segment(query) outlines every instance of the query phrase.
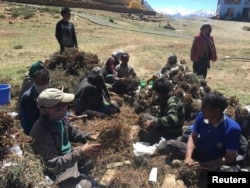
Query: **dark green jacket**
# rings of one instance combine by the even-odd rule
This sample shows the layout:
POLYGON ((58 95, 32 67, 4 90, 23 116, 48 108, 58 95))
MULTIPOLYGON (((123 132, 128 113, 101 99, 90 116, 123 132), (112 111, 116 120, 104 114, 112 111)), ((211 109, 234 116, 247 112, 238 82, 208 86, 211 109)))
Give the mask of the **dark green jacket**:
POLYGON ((185 111, 181 101, 178 97, 174 96, 172 96, 168 98, 165 103, 160 104, 160 109, 158 113, 157 117, 155 120, 155 126, 161 128, 168 133, 176 135, 181 135, 182 133, 182 127, 184 123, 185 119, 185 111))

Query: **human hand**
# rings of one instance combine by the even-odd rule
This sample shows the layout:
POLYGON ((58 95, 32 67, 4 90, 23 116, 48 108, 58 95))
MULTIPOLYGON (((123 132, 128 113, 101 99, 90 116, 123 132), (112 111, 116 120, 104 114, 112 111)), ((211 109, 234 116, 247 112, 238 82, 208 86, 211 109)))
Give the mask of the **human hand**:
POLYGON ((191 158, 190 160, 186 161, 185 159, 185 162, 186 166, 194 170, 200 170, 201 168, 200 162, 193 161, 191 158))
POLYGON ((187 160, 185 158, 185 164, 190 168, 194 170, 200 171, 209 170, 209 168, 207 168, 207 167, 203 165, 203 163, 195 161, 191 160, 193 159, 187 160))
POLYGON ((124 82, 125 78, 123 77, 124 78, 119 78, 118 81, 120 82, 124 82))
POLYGON ((61 90, 62 92, 64 90, 64 86, 63 85, 59 85, 58 87, 57 85, 57 89, 61 90))
POLYGON ((87 118, 87 114, 82 114, 84 115, 77 116, 73 114, 71 114, 66 117, 69 121, 73 121, 81 119, 87 118))
POLYGON ((81 151, 85 154, 83 155, 90 156, 97 155, 100 151, 101 144, 89 144, 88 143, 84 144, 81 148, 81 151))
POLYGON ((189 166, 194 162, 192 158, 186 158, 184 161, 185 165, 189 166))
POLYGON ((143 122, 141 128, 143 129, 147 129, 153 126, 154 124, 154 120, 145 120, 147 121, 143 122))
POLYGON ((99 133, 97 134, 93 134, 89 135, 88 139, 91 140, 97 140, 97 139, 99 135, 99 133))

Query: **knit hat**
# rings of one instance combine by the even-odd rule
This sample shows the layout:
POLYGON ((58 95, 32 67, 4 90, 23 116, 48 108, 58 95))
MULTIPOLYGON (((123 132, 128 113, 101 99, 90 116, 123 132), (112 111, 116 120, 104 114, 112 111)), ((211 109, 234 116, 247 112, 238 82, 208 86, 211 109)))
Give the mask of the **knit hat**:
POLYGON ((25 73, 28 75, 32 77, 33 77, 34 73, 38 70, 45 68, 45 66, 43 62, 40 61, 37 61, 33 62, 33 63, 29 69, 28 73, 25 73))
POLYGON ((177 56, 173 53, 174 54, 170 54, 168 57, 168 59, 172 59, 175 63, 177 60, 177 56))
POLYGON ((58 89, 54 88, 48 88, 41 92, 37 99, 37 101, 40 106, 51 107, 55 106, 56 105, 60 102, 68 103, 73 101, 75 96, 74 94, 66 93, 58 89))
POLYGON ((95 67, 90 71, 96 74, 102 75, 102 69, 99 67, 95 67))

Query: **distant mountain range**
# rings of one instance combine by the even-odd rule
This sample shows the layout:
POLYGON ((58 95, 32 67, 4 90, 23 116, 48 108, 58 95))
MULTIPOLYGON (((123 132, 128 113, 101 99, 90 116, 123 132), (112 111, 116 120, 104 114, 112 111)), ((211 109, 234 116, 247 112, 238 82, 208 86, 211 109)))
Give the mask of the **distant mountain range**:
POLYGON ((188 18, 201 17, 210 18, 214 16, 215 15, 215 11, 206 11, 200 10, 196 11, 184 10, 179 10, 181 11, 175 10, 177 11, 167 12, 159 12, 167 16, 174 18, 188 18))
POLYGON ((147 8, 147 9, 156 11, 156 12, 160 13, 169 17, 176 18, 188 18, 201 17, 210 18, 214 16, 215 15, 215 11, 213 10, 205 10, 207 11, 201 10, 195 11, 191 11, 187 9, 168 10, 154 10, 146 0, 144 3, 145 8, 146 6, 147 8))

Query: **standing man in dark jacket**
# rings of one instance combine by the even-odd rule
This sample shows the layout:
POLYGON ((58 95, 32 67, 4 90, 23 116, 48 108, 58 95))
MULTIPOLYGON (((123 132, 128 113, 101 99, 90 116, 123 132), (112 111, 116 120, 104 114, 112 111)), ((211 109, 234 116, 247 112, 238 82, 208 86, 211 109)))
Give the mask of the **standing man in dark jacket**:
POLYGON ((71 14, 70 15, 71 10, 67 7, 63 7, 61 10, 61 14, 62 18, 56 25, 56 30, 55 35, 60 46, 60 50, 61 54, 65 49, 64 49, 65 47, 70 48, 78 48, 77 39, 74 26, 72 22, 69 22, 71 14))

